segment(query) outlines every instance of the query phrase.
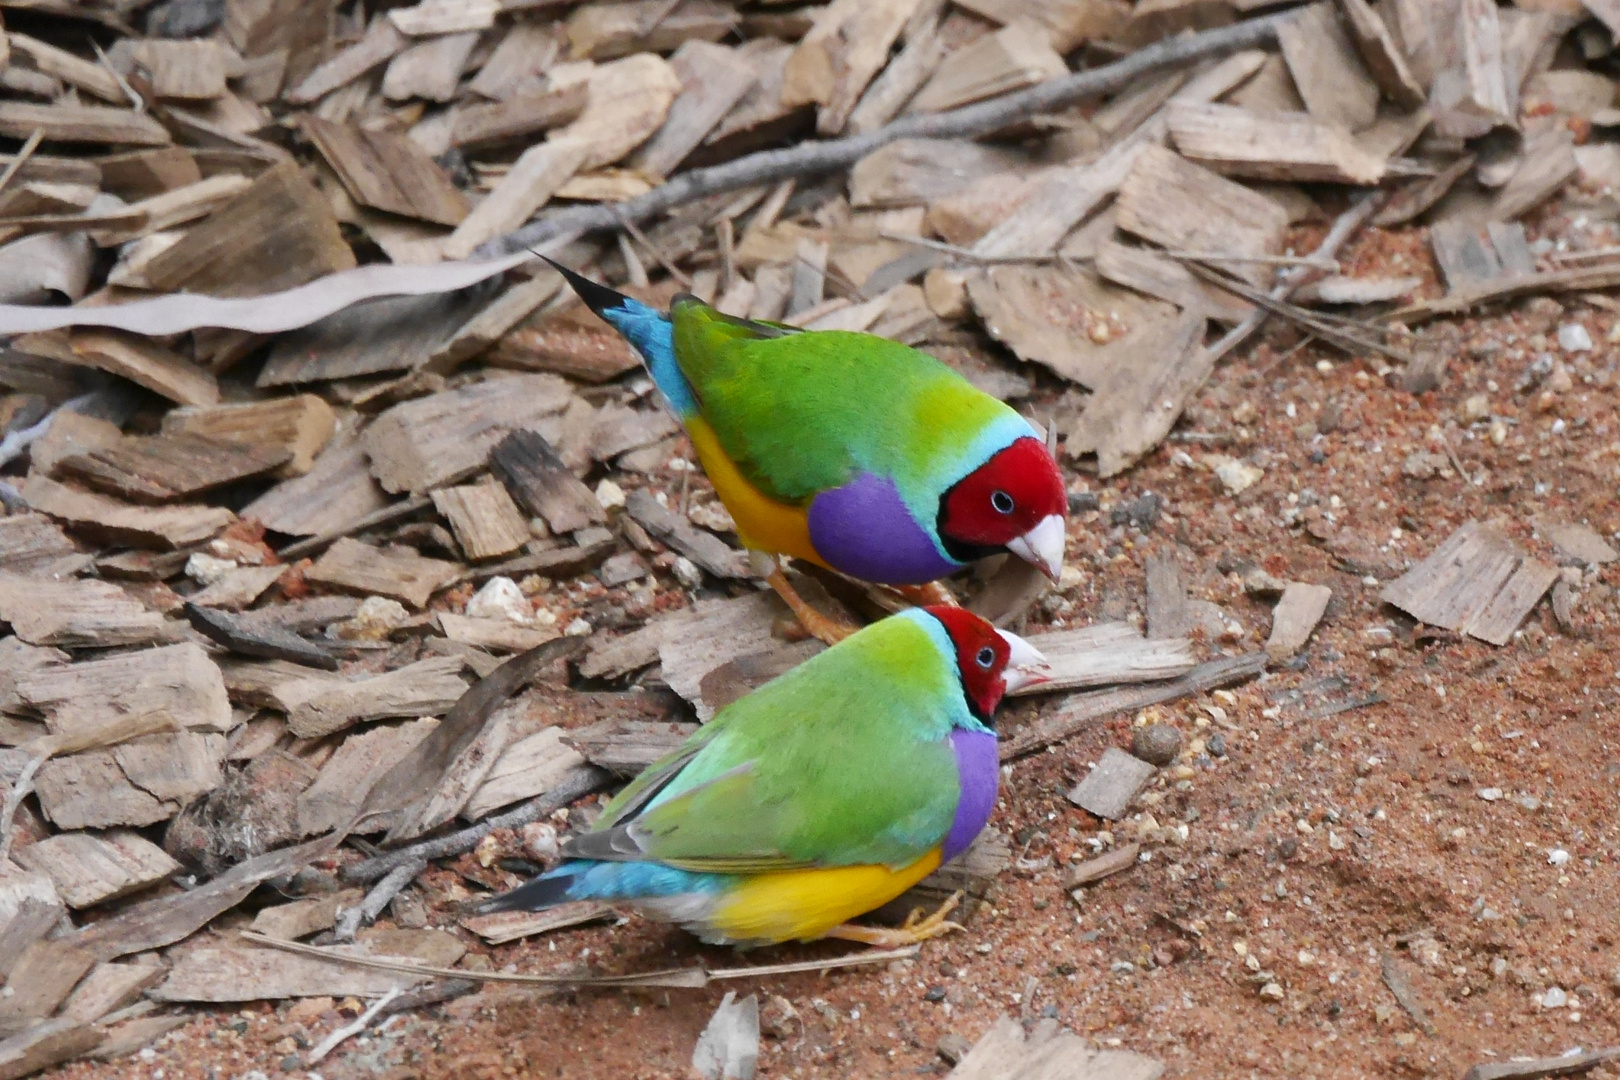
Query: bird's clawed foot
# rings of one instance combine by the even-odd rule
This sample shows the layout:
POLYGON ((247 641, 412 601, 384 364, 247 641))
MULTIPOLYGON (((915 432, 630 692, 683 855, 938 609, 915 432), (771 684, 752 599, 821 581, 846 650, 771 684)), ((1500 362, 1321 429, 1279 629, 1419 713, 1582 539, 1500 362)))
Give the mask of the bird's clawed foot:
POLYGON ((860 629, 822 613, 805 600, 788 581, 779 565, 775 565, 766 576, 766 581, 784 601, 807 633, 830 646, 836 644, 860 629))
POLYGON ((920 909, 914 909, 903 925, 898 930, 847 924, 842 924, 827 932, 827 937, 859 942, 881 948, 898 948, 919 943, 951 932, 965 929, 959 924, 948 920, 947 916, 960 904, 964 893, 956 892, 930 916, 923 917, 920 909))
POLYGON ((904 599, 916 606, 959 606, 957 599, 943 582, 936 581, 918 585, 897 585, 889 587, 904 599))

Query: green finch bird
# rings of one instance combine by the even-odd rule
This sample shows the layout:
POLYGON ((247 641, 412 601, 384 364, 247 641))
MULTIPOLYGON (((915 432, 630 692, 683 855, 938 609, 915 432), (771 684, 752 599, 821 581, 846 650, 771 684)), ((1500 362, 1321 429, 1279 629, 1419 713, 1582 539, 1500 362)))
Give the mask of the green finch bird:
POLYGON ((913 608, 872 625, 723 709, 678 750, 651 766, 609 803, 594 826, 564 843, 565 863, 492 901, 483 910, 537 910, 575 900, 622 902, 718 943, 759 944, 833 936, 885 946, 919 940, 948 928, 943 911, 919 925, 897 931, 845 925, 846 921, 890 901, 971 844, 994 808, 1000 770, 992 714, 1006 692, 1040 679, 1044 659, 1030 644, 955 606, 913 608))
MULTIPOLYGON (((1012 552, 1056 580, 1062 567, 1067 503, 1064 483, 1056 462, 1032 426, 1004 403, 978 390, 944 364, 915 349, 871 334, 805 330, 729 317, 690 295, 677 296, 667 314, 557 266, 582 299, 640 352, 655 383, 687 430, 716 493, 732 515, 744 546, 756 552, 802 559, 865 581, 905 588, 930 584, 989 554, 1012 552)), ((769 579, 809 629, 825 638, 840 636, 795 595, 777 568, 769 579)))

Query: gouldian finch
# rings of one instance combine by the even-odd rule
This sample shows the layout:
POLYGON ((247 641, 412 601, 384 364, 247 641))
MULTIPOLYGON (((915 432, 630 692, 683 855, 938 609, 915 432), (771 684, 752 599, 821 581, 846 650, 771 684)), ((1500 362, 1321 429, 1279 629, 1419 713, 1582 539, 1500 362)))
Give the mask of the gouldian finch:
MULTIPOLYGON (((1056 580, 1063 560, 1067 498, 1058 465, 1032 425, 1004 403, 978 390, 944 363, 905 345, 866 333, 803 330, 728 316, 690 295, 677 296, 667 314, 558 266, 581 299, 639 350, 656 385, 689 433, 699 460, 736 524, 740 541, 754 552, 795 557, 868 582, 900 587, 930 584, 989 554, 1012 552, 1056 580)), ((774 566, 768 578, 812 633, 814 616, 774 566)))
POLYGON ((970 845, 995 806, 1000 766, 992 716, 1004 693, 1041 678, 1042 656, 1027 642, 956 606, 908 609, 865 628, 720 711, 679 749, 652 765, 610 802, 592 828, 565 841, 559 867, 487 903, 482 910, 538 910, 577 899, 622 902, 656 918, 679 924, 709 942, 753 945, 830 936, 888 946, 924 939, 951 927, 942 916, 897 931, 845 925, 846 921, 890 901, 970 845))

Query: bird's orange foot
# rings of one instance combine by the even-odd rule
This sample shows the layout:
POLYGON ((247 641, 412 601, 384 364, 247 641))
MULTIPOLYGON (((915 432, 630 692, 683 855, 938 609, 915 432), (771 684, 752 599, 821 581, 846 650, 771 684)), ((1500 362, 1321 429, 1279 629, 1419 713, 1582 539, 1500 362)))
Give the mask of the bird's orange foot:
POLYGON ((908 585, 890 586, 893 590, 909 602, 917 606, 959 606, 954 594, 941 582, 936 581, 918 585, 908 585))
POLYGON ((807 602, 787 580, 781 569, 778 565, 766 576, 766 580, 784 601, 807 633, 829 645, 835 644, 857 631, 859 627, 845 623, 824 614, 807 602))
POLYGON ((843 923, 827 932, 826 937, 859 942, 882 948, 898 948, 919 943, 951 932, 965 929, 959 924, 948 920, 947 916, 960 904, 963 894, 957 891, 931 915, 923 917, 920 909, 914 910, 898 930, 843 923))

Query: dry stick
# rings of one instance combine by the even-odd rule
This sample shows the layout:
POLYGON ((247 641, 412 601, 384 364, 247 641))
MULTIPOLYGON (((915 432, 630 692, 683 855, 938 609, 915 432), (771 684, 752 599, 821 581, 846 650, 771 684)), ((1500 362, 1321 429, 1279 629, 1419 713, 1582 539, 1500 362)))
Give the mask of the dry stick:
POLYGON ((943 113, 908 116, 868 134, 831 140, 807 142, 788 148, 758 152, 721 165, 685 172, 635 199, 619 204, 576 207, 553 212, 519 229, 488 241, 477 250, 478 257, 495 257, 542 245, 554 245, 588 232, 618 227, 622 220, 639 222, 684 203, 718 193, 847 167, 874 150, 901 138, 965 138, 985 135, 1036 114, 1061 110, 1083 99, 1124 87, 1143 74, 1209 56, 1274 42, 1283 13, 1183 37, 1167 39, 1137 51, 1115 63, 1058 78, 1018 92, 943 113))
MULTIPOLYGON (((1311 257, 1319 259, 1333 259, 1348 240, 1371 219, 1384 200, 1381 193, 1367 193, 1338 217, 1311 257)), ((1209 349, 1210 363, 1216 363, 1237 347, 1263 325, 1270 312, 1262 306, 1258 308, 1230 330, 1209 349)), ((1301 267, 1281 271, 1269 297, 1277 301, 1285 301, 1305 282, 1308 269, 1301 267)))
POLYGON ((361 902, 353 907, 344 909, 334 926, 334 934, 337 940, 345 942, 353 941, 360 925, 373 923, 384 909, 427 865, 427 859, 416 859, 397 866, 374 885, 361 902))
POLYGON ((613 774, 596 766, 584 765, 574 769, 549 791, 512 810, 488 819, 461 831, 425 841, 345 867, 339 874, 348 883, 369 882, 402 867, 443 857, 462 854, 473 849, 477 843, 496 829, 517 827, 532 822, 608 785, 613 774))
POLYGON ((43 139, 43 129, 35 128, 19 151, 13 156, 12 160, 0 176, 0 191, 3 191, 15 175, 29 159, 37 149, 43 139))
POLYGON ((349 1038, 361 1032, 390 1004, 402 994, 398 987, 391 989, 368 1008, 352 1023, 334 1031, 309 1053, 305 1060, 306 1067, 312 1067, 317 1064, 339 1045, 349 1038))

